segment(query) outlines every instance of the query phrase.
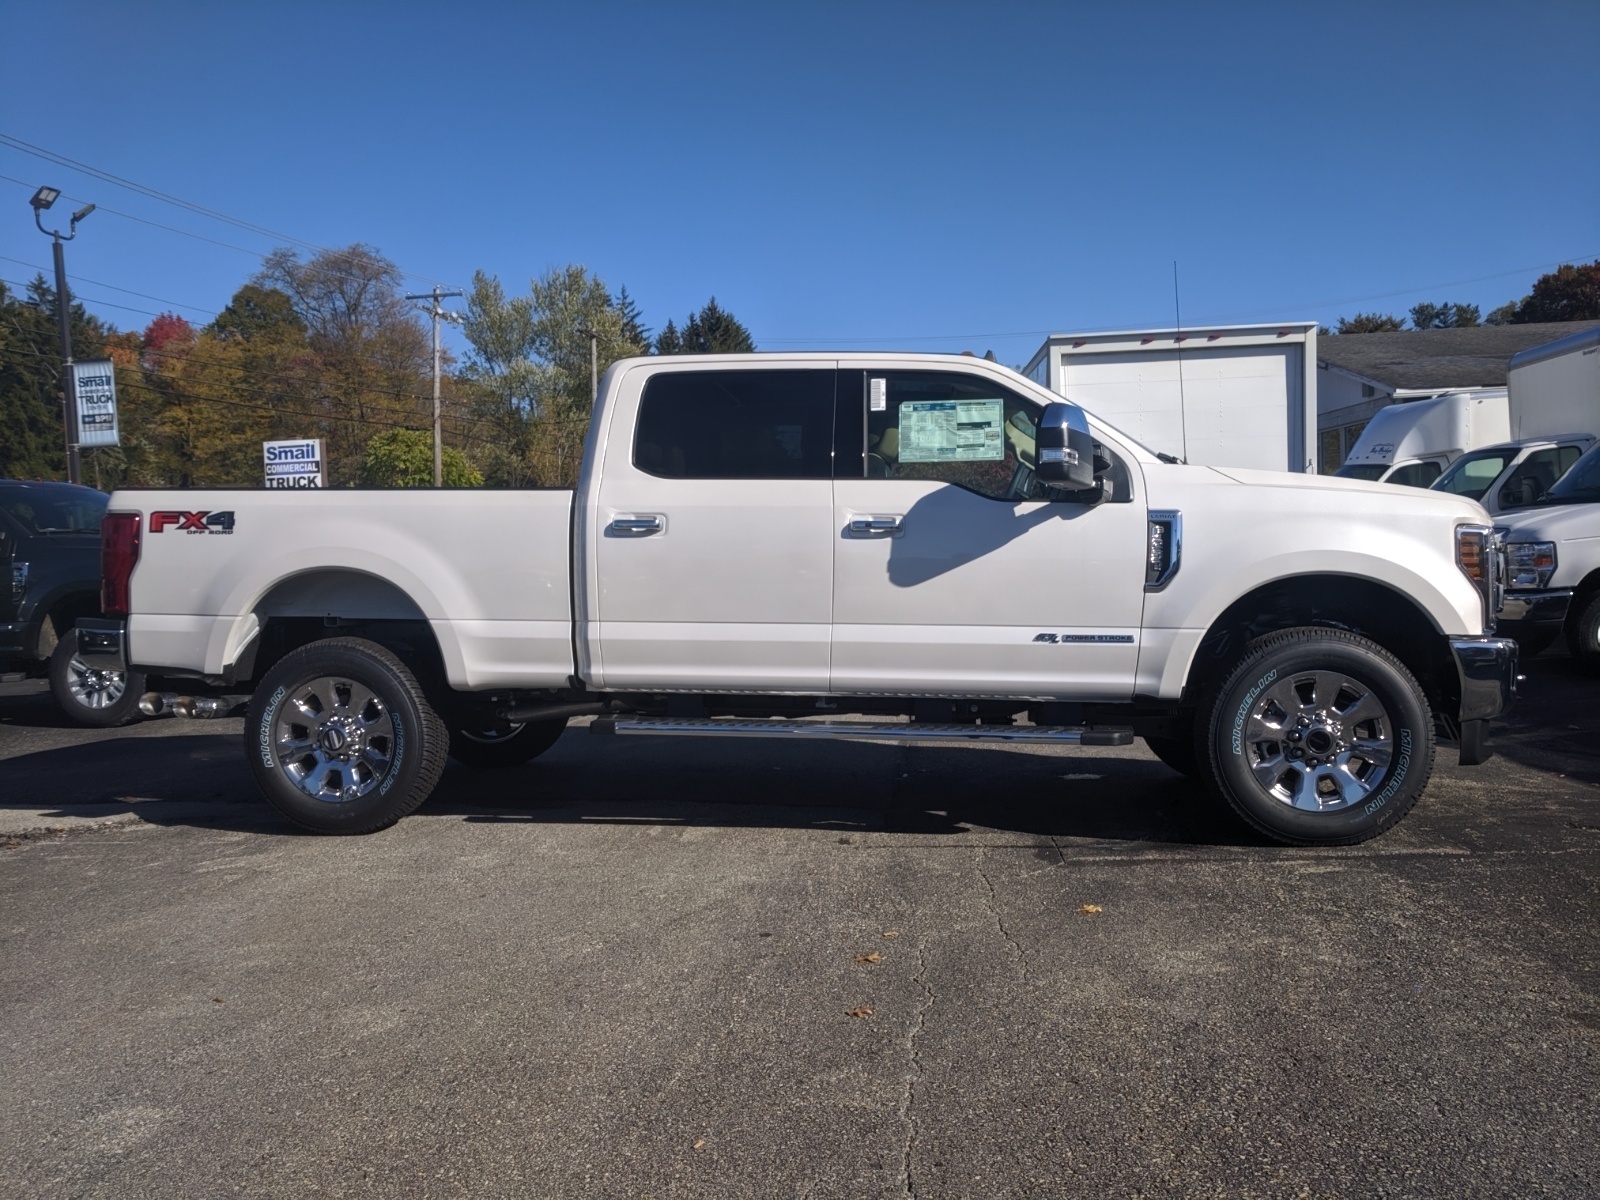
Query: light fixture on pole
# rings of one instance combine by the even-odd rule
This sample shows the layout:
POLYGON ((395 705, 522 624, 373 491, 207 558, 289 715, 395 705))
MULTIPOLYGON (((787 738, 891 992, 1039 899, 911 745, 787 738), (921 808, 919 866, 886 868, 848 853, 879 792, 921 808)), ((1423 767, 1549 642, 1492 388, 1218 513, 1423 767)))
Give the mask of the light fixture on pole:
POLYGON ((74 384, 70 321, 70 301, 65 274, 63 243, 76 237, 76 225, 96 209, 92 202, 71 214, 68 233, 64 234, 58 230, 47 230, 42 223, 42 212, 51 208, 61 194, 59 189, 41 185, 30 200, 38 229, 53 239, 53 253, 56 288, 57 315, 63 368, 62 380, 68 480, 75 484, 80 482, 80 453, 76 389, 74 384))

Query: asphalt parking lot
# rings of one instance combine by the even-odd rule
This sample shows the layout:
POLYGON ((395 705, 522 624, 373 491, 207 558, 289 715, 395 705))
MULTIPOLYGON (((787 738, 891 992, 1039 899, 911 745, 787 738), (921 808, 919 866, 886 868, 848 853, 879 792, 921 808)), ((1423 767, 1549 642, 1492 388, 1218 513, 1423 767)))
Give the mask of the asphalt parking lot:
POLYGON ((1443 754, 1428 793, 1402 826, 1378 842, 1335 851, 1283 850, 1247 833, 1146 752, 598 738, 573 728, 545 759, 506 774, 449 770, 434 800, 392 830, 362 839, 301 836, 257 802, 240 754, 240 721, 155 721, 108 733, 72 728, 26 686, 0 699, 0 1194, 19 1197, 258 1196, 618 1197, 1591 1196, 1600 1192, 1600 685, 1552 653, 1531 664, 1528 697, 1498 734, 1495 762, 1461 770, 1443 754))

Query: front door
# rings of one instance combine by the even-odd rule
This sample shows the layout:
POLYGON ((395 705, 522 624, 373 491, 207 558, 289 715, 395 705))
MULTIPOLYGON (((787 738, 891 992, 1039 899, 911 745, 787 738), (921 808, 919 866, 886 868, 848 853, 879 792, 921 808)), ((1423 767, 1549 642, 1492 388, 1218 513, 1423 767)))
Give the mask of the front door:
POLYGON ((624 400, 615 427, 636 430, 632 446, 607 449, 599 496, 595 613, 598 660, 592 667, 599 687, 628 690, 825 692, 828 683, 833 569, 832 457, 835 371, 831 362, 806 369, 665 369, 649 374, 639 397, 624 400))
POLYGON ((1042 697, 1082 700, 1127 700, 1133 692, 1142 614, 1147 518, 1137 466, 1115 454, 1101 501, 1052 493, 1034 481, 1035 431, 1043 406, 977 373, 953 371, 868 371, 859 403, 865 419, 867 456, 861 476, 835 479, 835 563, 832 689, 837 693, 1042 697))

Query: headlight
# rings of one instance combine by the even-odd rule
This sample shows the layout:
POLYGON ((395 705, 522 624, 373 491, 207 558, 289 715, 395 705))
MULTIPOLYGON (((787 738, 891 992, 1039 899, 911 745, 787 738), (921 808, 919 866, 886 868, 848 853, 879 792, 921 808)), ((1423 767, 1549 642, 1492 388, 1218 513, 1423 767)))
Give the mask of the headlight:
POLYGON ((1507 589, 1541 589, 1547 586, 1556 568, 1557 562, 1556 544, 1552 542, 1513 542, 1506 544, 1505 549, 1508 564, 1506 584, 1507 589))

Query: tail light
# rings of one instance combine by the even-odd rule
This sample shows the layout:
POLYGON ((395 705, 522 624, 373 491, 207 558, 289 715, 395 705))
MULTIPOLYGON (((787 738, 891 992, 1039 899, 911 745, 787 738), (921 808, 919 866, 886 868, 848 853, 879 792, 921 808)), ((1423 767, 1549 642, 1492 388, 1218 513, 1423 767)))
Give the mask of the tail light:
POLYGON ((137 513, 107 513, 101 524, 101 569, 102 573, 101 602, 102 615, 109 617, 125 617, 130 613, 129 582, 139 557, 141 534, 141 516, 137 513))

